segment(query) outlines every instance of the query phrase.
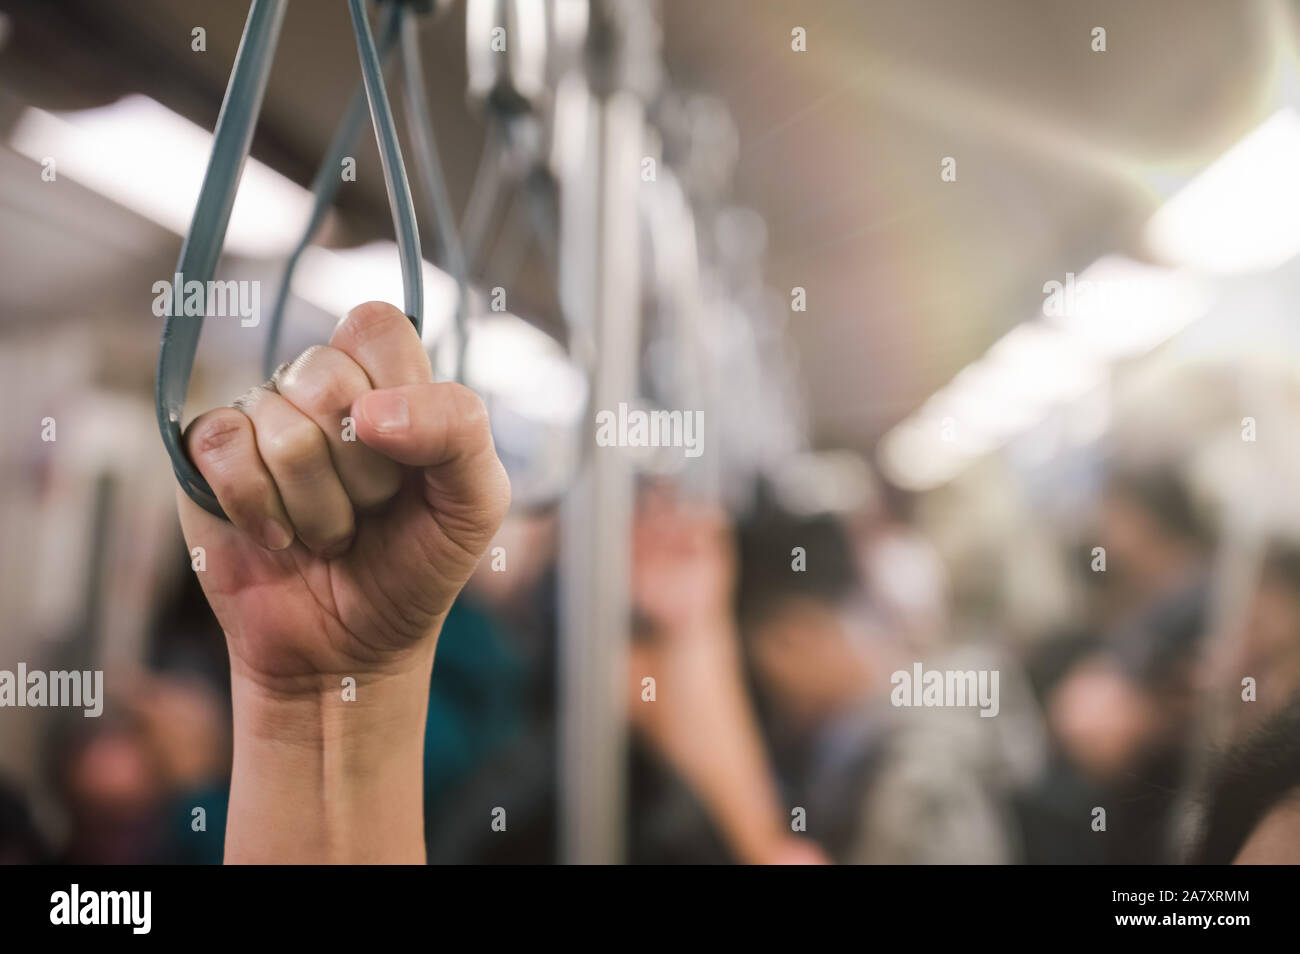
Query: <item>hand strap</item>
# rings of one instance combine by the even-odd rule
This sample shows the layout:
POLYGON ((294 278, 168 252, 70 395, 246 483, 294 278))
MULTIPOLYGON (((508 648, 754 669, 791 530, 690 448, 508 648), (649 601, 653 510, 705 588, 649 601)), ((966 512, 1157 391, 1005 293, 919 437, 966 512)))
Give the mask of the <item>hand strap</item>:
MULTIPOLYGON (((205 290, 215 274, 240 178, 260 109, 288 0, 253 0, 214 134, 213 148, 190 226, 176 269, 176 280, 162 334, 154 399, 160 432, 178 482, 190 498, 213 515, 225 516, 209 485, 189 461, 182 444, 181 420, 204 315, 184 314, 185 286, 198 281, 205 290)), ((378 142, 388 195, 398 237, 406 312, 419 332, 422 328, 422 259, 417 223, 378 54, 362 0, 348 0, 361 62, 365 92, 378 142)))

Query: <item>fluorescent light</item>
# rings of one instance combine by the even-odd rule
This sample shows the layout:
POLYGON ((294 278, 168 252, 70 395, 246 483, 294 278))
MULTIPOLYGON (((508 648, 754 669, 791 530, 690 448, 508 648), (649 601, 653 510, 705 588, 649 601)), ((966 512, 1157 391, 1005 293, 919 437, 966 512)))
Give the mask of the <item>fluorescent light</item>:
MULTIPOLYGON (((143 95, 128 95, 109 106, 59 114, 28 107, 19 118, 9 141, 14 150, 38 162, 53 158, 56 175, 68 177, 177 234, 187 234, 211 151, 213 134, 143 95)), ((251 157, 245 164, 224 247, 231 254, 256 258, 284 255, 295 245, 311 211, 312 197, 308 191, 251 157)))
POLYGON ((1065 280, 1045 289, 1044 313, 1050 324, 1068 333, 1070 338, 1100 358, 1116 358, 1142 354, 1171 337, 1207 312, 1214 298, 1206 280, 1186 271, 1147 265, 1117 254, 1100 258, 1076 278, 1069 274, 1065 280))
POLYGON ((1163 205, 1146 225, 1147 245, 1164 261, 1222 275, 1274 269, 1300 252, 1300 116, 1290 106, 1278 112, 1255 129, 1163 205))
POLYGON ((1017 433, 1030 427, 1044 416, 1045 408, 1037 395, 1021 386, 1021 382, 1007 377, 986 360, 980 360, 967 367, 933 398, 935 413, 949 417, 999 443, 1017 433))
MULTIPOLYGON (((357 305, 370 300, 385 301, 403 308, 403 290, 398 249, 394 242, 384 241, 344 250, 332 250, 311 246, 304 251, 293 278, 292 293, 328 313, 341 318, 357 305)), ((426 347, 432 347, 450 326, 458 298, 457 281, 425 260, 423 267, 424 308, 423 339, 426 347)))
POLYGON ((959 474, 970 463, 974 456, 955 442, 944 442, 936 428, 923 426, 917 422, 909 420, 891 430, 882 440, 878 453, 878 463, 887 478, 902 489, 914 491, 924 491, 944 484, 959 474))
POLYGON ((1076 398, 1088 392, 1104 379, 1104 368, 1095 358, 1077 347, 1068 334, 1042 322, 1032 321, 1018 325, 990 348, 984 360, 990 364, 990 373, 1000 386, 1019 396, 1025 402, 1049 405, 1076 398))
POLYGON ((520 417, 568 428, 581 417, 587 400, 587 378, 569 359, 563 348, 552 338, 514 315, 502 313, 477 316, 471 325, 466 353, 466 382, 480 392, 507 403, 520 417))
MULTIPOLYGON (((901 486, 917 490, 936 487, 955 477, 976 457, 1039 424, 1053 406, 1068 403, 1094 391, 1105 380, 1110 360, 1141 354, 1167 340, 1207 313, 1213 302, 1213 286, 1199 273, 1228 274, 1274 269, 1300 252, 1300 114, 1287 107, 1262 124, 1166 202, 1147 224, 1146 239, 1151 250, 1175 268, 1147 265, 1119 255, 1104 256, 1078 276, 1044 286, 1043 319, 1021 323, 882 439, 878 454, 882 469, 901 486)), ((1090 430, 1106 426, 1102 415, 1090 430)))
POLYGON ((931 489, 952 479, 980 456, 999 447, 1042 421, 1053 406, 1076 399, 1090 392, 1105 380, 1107 367, 1058 328, 1036 320, 1018 325, 991 347, 985 356, 965 369, 918 410, 886 435, 880 447, 880 462, 890 479, 909 490, 931 489))

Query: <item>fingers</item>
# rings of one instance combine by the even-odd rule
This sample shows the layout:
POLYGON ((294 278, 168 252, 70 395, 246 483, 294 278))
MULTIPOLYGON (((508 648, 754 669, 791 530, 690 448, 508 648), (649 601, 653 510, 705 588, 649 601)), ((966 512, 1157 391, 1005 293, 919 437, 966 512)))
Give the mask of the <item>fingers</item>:
POLYGON ((267 549, 282 550, 293 542, 293 530, 275 482, 259 454, 252 422, 236 408, 224 407, 206 412, 190 424, 185 433, 185 445, 193 463, 211 487, 223 510, 237 528, 267 549))
POLYGON ((255 389, 236 403, 252 423, 260 457, 274 481, 285 509, 298 536, 309 549, 321 556, 334 557, 347 550, 355 529, 353 506, 331 458, 328 440, 318 425, 283 396, 263 387, 255 389))
POLYGON ((377 507, 395 495, 401 487, 402 473, 400 465, 384 457, 355 438, 355 424, 343 425, 350 418, 352 402, 371 389, 367 373, 347 355, 335 348, 319 346, 307 350, 296 360, 282 367, 273 378, 275 390, 314 422, 326 438, 331 459, 344 488, 354 505, 361 510, 377 507))
POLYGON ((492 449, 492 441, 485 407, 476 392, 452 382, 380 389, 366 393, 353 406, 359 438, 385 455, 410 466, 439 467, 480 455, 492 449))
POLYGON ((493 448, 485 410, 476 394, 455 384, 435 385, 422 342, 405 314, 389 305, 372 301, 352 310, 335 331, 329 347, 314 347, 278 371, 269 385, 254 389, 229 408, 214 409, 198 418, 186 431, 186 448, 234 526, 267 549, 285 549, 296 536, 316 554, 333 558, 347 549, 356 531, 356 511, 374 508, 396 495, 403 485, 404 465, 426 468, 427 487, 437 497, 441 514, 462 519, 469 536, 494 533, 510 501, 508 482, 493 448))
POLYGON ((335 330, 329 344, 353 359, 366 372, 374 389, 429 383, 433 380, 432 370, 422 343, 409 318, 394 306, 381 302, 369 302, 352 309, 335 330))
POLYGON ((510 498, 509 481, 496 454, 483 401, 471 390, 456 383, 428 383, 370 391, 352 405, 359 438, 373 449, 402 464, 426 468, 426 479, 435 499, 430 502, 444 515, 464 525, 473 545, 485 544, 503 520, 510 498))

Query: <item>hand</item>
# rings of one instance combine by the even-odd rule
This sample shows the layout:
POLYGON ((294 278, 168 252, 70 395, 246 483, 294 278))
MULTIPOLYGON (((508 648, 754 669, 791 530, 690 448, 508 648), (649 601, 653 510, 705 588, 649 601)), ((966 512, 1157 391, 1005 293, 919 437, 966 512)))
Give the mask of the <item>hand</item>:
POLYGON ((457 384, 434 384, 425 350, 409 320, 394 307, 373 302, 354 309, 336 330, 328 347, 313 347, 230 407, 214 409, 198 417, 185 432, 185 443, 193 462, 212 487, 230 522, 218 520, 180 494, 181 520, 189 546, 206 548, 206 568, 199 578, 229 641, 233 669, 271 690, 287 692, 337 685, 341 677, 400 668, 425 649, 503 518, 509 502, 508 480, 494 450, 484 406, 474 393, 457 384), (355 440, 344 429, 347 417, 354 421, 355 440))
POLYGON ((226 860, 421 860, 423 849, 419 780, 430 668, 441 622, 506 514, 509 482, 495 453, 483 403, 458 384, 435 384, 419 336, 400 310, 370 302, 351 311, 325 347, 312 348, 232 406, 204 413, 185 431, 186 448, 231 521, 216 519, 178 492, 181 521, 188 545, 206 550, 202 586, 226 635, 231 658, 236 743, 226 860))
POLYGON ((734 553, 724 515, 715 509, 679 504, 668 489, 655 488, 643 496, 636 518, 633 540, 632 596, 635 609, 662 635, 669 638, 688 630, 718 631, 720 621, 729 620, 736 573, 734 553))

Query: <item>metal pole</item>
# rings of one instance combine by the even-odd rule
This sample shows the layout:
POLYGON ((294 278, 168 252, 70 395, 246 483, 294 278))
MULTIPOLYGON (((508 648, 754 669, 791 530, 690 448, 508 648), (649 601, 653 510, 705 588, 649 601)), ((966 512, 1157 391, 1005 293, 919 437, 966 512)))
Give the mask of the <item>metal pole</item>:
MULTIPOLYGON (((623 860, 626 758, 625 694, 629 621, 630 540, 634 499, 634 471, 623 448, 594 446, 594 419, 586 422, 587 462, 560 509, 560 698, 561 858, 568 863, 613 864, 623 860)), ((631 93, 615 92, 598 99, 577 81, 567 89, 570 126, 561 133, 576 137, 561 174, 560 280, 562 300, 571 320, 587 332, 594 350, 591 413, 636 399, 640 298, 637 197, 644 116, 641 102, 631 93)))

